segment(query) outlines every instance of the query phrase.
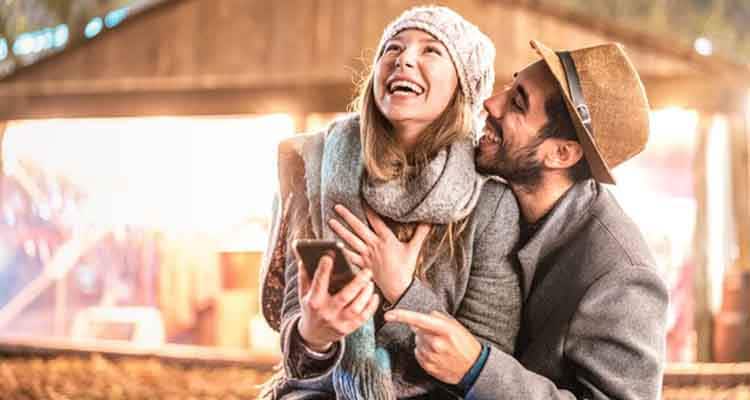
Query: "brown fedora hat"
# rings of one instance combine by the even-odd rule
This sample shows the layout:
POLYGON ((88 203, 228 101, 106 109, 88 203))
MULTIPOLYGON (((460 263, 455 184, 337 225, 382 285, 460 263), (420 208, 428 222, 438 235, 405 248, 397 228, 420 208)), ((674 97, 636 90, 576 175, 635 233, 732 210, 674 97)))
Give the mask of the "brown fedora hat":
POLYGON ((616 183, 610 170, 642 151, 647 143, 649 131, 649 106, 643 85, 638 74, 619 43, 611 43, 568 51, 554 51, 537 41, 532 40, 531 45, 543 59, 561 88, 563 96, 594 179, 604 183, 616 183))

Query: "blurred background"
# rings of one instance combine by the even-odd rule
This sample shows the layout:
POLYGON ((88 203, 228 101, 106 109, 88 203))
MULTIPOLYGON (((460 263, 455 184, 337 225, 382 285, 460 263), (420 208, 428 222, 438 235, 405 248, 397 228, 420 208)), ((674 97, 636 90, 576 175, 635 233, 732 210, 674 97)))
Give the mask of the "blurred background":
MULTIPOLYGON (((278 338, 258 314, 258 274, 270 223, 271 202, 276 188, 276 145, 297 132, 316 130, 345 111, 386 23, 419 1, 325 0, 0 0, 0 371, 0 393, 32 393, 35 398, 70 396, 147 398, 166 394, 251 398, 279 356, 278 338), (88 384, 72 389, 68 383, 85 377, 92 364, 114 381, 128 377, 130 384, 88 384), (71 375, 51 379, 24 372, 54 370, 59 361, 71 375), (169 376, 166 389, 138 371, 155 369, 169 376)), ((486 32, 497 46, 497 83, 510 81, 513 73, 536 59, 527 42, 535 38, 556 49, 575 48, 611 40, 624 44, 643 79, 652 106, 650 142, 645 152, 615 171, 619 184, 611 189, 645 234, 671 291, 665 398, 732 398, 744 395, 750 374, 750 330, 750 193, 748 159, 750 108, 750 3, 744 0, 457 0, 436 2, 453 8, 486 32)))

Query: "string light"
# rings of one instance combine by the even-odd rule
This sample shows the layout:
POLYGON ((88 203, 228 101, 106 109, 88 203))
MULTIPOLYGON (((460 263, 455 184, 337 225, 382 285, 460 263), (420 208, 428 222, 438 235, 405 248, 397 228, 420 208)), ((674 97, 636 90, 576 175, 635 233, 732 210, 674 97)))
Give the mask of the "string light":
POLYGON ((704 56, 709 56, 713 54, 713 44, 708 38, 704 37, 700 37, 695 40, 694 44, 694 48, 697 53, 704 56))
POLYGON ((100 17, 96 17, 90 20, 84 29, 84 34, 86 38, 90 39, 98 35, 102 31, 103 27, 103 22, 100 17))

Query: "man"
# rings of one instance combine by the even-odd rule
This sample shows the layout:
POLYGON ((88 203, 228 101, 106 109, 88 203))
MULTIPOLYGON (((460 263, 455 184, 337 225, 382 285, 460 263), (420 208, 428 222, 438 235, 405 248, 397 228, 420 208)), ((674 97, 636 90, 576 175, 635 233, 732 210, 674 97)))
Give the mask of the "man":
POLYGON ((566 52, 555 52, 535 41, 530 42, 542 59, 516 74, 512 85, 486 101, 487 128, 475 155, 480 171, 505 177, 515 193, 523 217, 517 259, 522 276, 524 303, 522 326, 514 358, 486 346, 479 354, 477 340, 455 320, 438 314, 425 315, 403 310, 389 311, 385 319, 409 324, 416 332, 416 357, 426 371, 443 382, 473 382, 466 399, 539 399, 576 398, 659 399, 661 392, 668 297, 664 284, 655 271, 655 263, 636 225, 625 215, 602 183, 615 183, 609 170, 643 150, 648 136, 648 103, 639 77, 620 45, 608 44, 566 52), (469 370, 450 360, 466 358, 467 353, 476 360, 469 370))

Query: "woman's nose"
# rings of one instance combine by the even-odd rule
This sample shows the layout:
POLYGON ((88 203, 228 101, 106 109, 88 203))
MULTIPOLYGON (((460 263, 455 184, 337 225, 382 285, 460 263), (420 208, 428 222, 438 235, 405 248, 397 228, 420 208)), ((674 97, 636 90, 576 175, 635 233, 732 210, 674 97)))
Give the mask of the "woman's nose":
POLYGON ((407 49, 402 51, 400 55, 396 58, 396 67, 411 68, 415 67, 415 59, 414 52, 407 49))

